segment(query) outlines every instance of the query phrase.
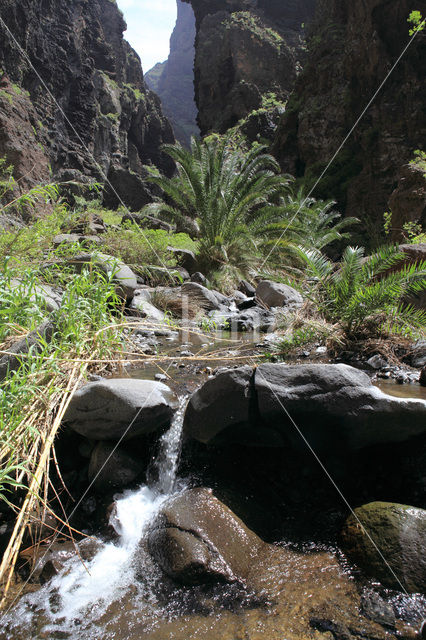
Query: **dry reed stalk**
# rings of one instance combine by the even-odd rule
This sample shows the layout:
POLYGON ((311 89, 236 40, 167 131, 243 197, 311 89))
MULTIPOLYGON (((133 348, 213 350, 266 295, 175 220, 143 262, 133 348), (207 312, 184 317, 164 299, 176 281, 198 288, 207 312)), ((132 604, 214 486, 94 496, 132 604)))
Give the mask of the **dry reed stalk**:
POLYGON ((88 366, 88 362, 82 367, 75 365, 71 372, 66 388, 62 392, 58 411, 51 427, 48 432, 39 458, 38 463, 24 501, 18 515, 14 529, 0 566, 0 584, 4 585, 0 603, 0 609, 5 603, 13 576, 16 563, 26 528, 31 517, 31 513, 35 504, 38 500, 50 456, 51 448, 65 412, 71 399, 76 391, 88 366))

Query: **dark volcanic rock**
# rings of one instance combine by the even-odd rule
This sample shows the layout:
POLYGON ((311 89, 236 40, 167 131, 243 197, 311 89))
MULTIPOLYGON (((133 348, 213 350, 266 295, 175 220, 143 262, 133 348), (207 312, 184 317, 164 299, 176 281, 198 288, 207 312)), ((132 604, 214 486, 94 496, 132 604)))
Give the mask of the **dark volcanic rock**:
MULTIPOLYGON (((0 92, 0 156, 5 155, 15 165, 17 177, 26 176, 20 185, 23 189, 39 181, 76 179, 85 182, 91 177, 104 183, 107 175, 119 196, 137 209, 150 199, 150 188, 143 182, 143 165, 154 164, 167 171, 172 171, 172 165, 159 149, 162 143, 175 141, 170 123, 164 118, 158 97, 148 90, 144 83, 140 59, 122 36, 126 27, 123 17, 116 4, 110 0, 35 0, 4 0, 0 7, 0 14, 19 44, 23 47, 36 71, 29 64, 6 31, 0 26, 0 67, 5 74, 0 92)), ((106 197, 108 206, 118 203, 117 194, 110 190, 106 197)))
POLYGON ((202 584, 213 581, 232 582, 245 580, 251 571, 254 560, 265 545, 260 538, 246 527, 242 521, 227 507, 215 497, 209 489, 199 488, 186 491, 164 505, 151 527, 148 540, 149 551, 167 575, 184 584, 202 584))
POLYGON ((248 366, 223 372, 205 383, 190 399, 184 419, 184 430, 187 435, 203 443, 238 442, 246 445, 287 447, 289 440, 298 450, 306 448, 301 434, 316 452, 354 451, 377 444, 404 442, 426 432, 426 401, 414 399, 401 399, 385 394, 372 384, 368 375, 347 365, 301 365, 261 364, 254 371, 248 366))
POLYGON ((99 442, 93 450, 91 456, 88 472, 88 480, 93 483, 94 488, 99 491, 107 491, 113 489, 120 489, 125 487, 136 479, 143 469, 143 462, 135 456, 132 455, 121 447, 116 448, 114 443, 108 442, 99 442))
POLYGON ((195 49, 194 45, 195 37, 195 19, 193 9, 181 0, 177 0, 177 22, 170 40, 170 53, 167 61, 158 64, 145 74, 145 79, 149 87, 158 94, 161 99, 164 111, 172 124, 176 137, 182 144, 189 146, 191 136, 199 135, 199 130, 196 123, 197 111, 194 96, 194 63, 195 49))
MULTIPOLYGON (((277 136, 275 150, 284 170, 298 176, 305 175, 310 185, 321 174, 407 44, 409 26, 406 19, 414 8, 410 0, 318 0, 316 19, 308 39, 308 58, 289 103, 277 136)), ((413 152, 426 137, 426 122, 424 117, 426 60, 426 40, 421 35, 412 44, 392 73, 318 186, 314 195, 325 198, 336 198, 347 215, 353 215, 375 224, 377 229, 382 229, 384 211, 389 210, 388 202, 391 194, 398 225, 404 222, 408 203, 411 208, 414 198, 403 194, 403 185, 394 193, 402 166, 411 160, 413 152)), ((414 208, 409 213, 409 221, 416 215, 424 215, 424 196, 419 195, 414 208)))
POLYGON ((382 502, 373 502, 356 509, 346 522, 342 535, 344 546, 351 557, 373 577, 380 580, 384 585, 401 590, 401 585, 410 592, 423 592, 426 588, 426 560, 424 552, 426 544, 426 511, 411 506, 382 502))
POLYGON ((138 435, 150 433, 168 425, 177 406, 176 398, 170 389, 162 383, 147 380, 127 379, 111 379, 86 384, 76 392, 71 401, 65 415, 64 420, 73 430, 90 439, 107 440, 119 440, 126 431, 125 440, 138 435))
POLYGON ((185 414, 184 430, 187 435, 206 443, 210 441, 226 427, 249 423, 251 386, 253 374, 251 367, 247 366, 235 370, 231 369, 218 374, 213 378, 205 383, 191 398, 185 414))
POLYGON ((279 103, 286 100, 294 86, 302 57, 303 33, 302 24, 307 22, 313 13, 315 0, 283 3, 279 0, 191 0, 196 19, 195 94, 199 112, 198 121, 202 134, 212 131, 223 132, 253 111, 262 106, 262 94, 273 94, 279 103))

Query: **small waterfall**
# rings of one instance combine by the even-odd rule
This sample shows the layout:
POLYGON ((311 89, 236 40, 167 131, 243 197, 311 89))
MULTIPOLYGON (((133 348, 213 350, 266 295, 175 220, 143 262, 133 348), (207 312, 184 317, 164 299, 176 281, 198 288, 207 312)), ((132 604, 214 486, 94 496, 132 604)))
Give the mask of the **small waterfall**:
POLYGON ((83 564, 77 556, 71 559, 61 572, 35 593, 23 597, 19 603, 0 623, 0 632, 6 629, 9 633, 16 630, 16 635, 6 637, 38 639, 38 632, 71 633, 71 638, 100 638, 97 622, 114 602, 128 592, 136 589, 146 602, 153 600, 150 585, 155 579, 155 567, 141 542, 150 523, 165 501, 183 486, 177 487, 177 471, 180 453, 185 400, 182 400, 170 428, 161 438, 159 453, 154 463, 157 479, 153 486, 144 485, 134 491, 127 491, 116 497, 115 506, 110 518, 110 523, 119 535, 118 542, 102 544, 100 549, 89 563, 83 564), (143 566, 143 580, 136 572, 143 566), (25 635, 33 627, 31 635, 25 635), (18 635, 24 628, 24 635, 18 635))
POLYGON ((159 493, 165 495, 169 495, 175 492, 177 481, 177 472, 181 450, 182 430, 184 412, 187 402, 187 398, 180 398, 179 407, 176 413, 172 424, 170 428, 162 437, 160 441, 160 448, 159 453, 154 463, 158 478, 154 485, 154 489, 159 493))

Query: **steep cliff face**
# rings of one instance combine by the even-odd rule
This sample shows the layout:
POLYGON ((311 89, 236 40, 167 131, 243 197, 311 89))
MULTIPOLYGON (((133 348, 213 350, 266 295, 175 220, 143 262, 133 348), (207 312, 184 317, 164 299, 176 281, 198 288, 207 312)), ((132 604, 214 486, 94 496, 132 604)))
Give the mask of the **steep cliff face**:
POLYGON ((194 63, 195 49, 194 45, 195 39, 195 18, 194 13, 190 5, 186 4, 181 0, 177 0, 177 22, 170 41, 170 53, 167 61, 158 64, 151 70, 145 74, 145 79, 149 87, 158 94, 161 99, 164 112, 171 122, 177 139, 183 144, 188 146, 192 135, 199 135, 199 130, 196 123, 197 111, 194 96, 194 63))
MULTIPOLYGON (((168 173, 172 168, 159 148, 162 143, 174 141, 171 125, 163 115, 158 97, 146 88, 139 58, 123 37, 125 21, 113 0, 1 0, 0 15, 11 31, 11 35, 0 21, 0 65, 2 72, 0 91, 0 156, 6 154, 15 167, 16 174, 24 187, 48 179, 58 180, 95 178, 101 182, 107 177, 121 198, 130 206, 137 209, 149 200, 151 194, 142 179, 147 172, 143 165, 155 164, 168 173), (19 49, 14 38, 25 51, 27 59, 19 49), (48 86, 47 91, 40 79, 48 86)), ((118 197, 110 190, 106 197, 108 206, 118 204, 118 197)))
MULTIPOLYGON (((407 18, 413 8, 421 9, 420 2, 414 6, 410 0, 319 0, 316 25, 308 42, 308 61, 300 77, 280 127, 275 149, 284 169, 300 176, 305 175, 311 183, 319 176, 386 76, 409 40, 407 18)), ((315 191, 318 196, 337 198, 348 215, 356 215, 377 228, 381 226, 383 213, 388 207, 388 199, 396 186, 402 165, 412 158, 413 150, 424 147, 426 136, 426 124, 424 115, 426 60, 426 37, 420 36, 413 43, 391 75, 345 146, 315 191)))
POLYGON ((195 94, 199 112, 198 121, 202 135, 211 131, 224 132, 250 113, 262 106, 262 95, 271 94, 277 102, 285 101, 294 87, 303 54, 303 26, 314 13, 315 0, 191 0, 196 19, 195 94))

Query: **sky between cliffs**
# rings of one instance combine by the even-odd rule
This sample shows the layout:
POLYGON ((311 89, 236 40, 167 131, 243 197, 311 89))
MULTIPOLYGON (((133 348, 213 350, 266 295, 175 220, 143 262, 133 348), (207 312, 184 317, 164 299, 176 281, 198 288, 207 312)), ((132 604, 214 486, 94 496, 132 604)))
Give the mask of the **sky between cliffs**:
POLYGON ((151 69, 157 62, 161 62, 168 58, 169 50, 169 40, 176 22, 177 12, 176 0, 117 0, 117 4, 122 11, 128 26, 124 36, 141 57, 144 73, 151 69))

